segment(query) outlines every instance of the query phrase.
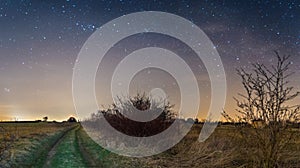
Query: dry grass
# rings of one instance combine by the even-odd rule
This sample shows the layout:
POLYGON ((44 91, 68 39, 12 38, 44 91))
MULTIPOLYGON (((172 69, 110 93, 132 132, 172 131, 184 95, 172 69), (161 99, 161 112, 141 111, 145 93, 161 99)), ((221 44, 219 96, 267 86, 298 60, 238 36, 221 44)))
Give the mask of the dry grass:
MULTIPOLYGON (((169 150, 161 154, 154 156, 146 158, 142 158, 143 164, 147 165, 147 167, 171 167, 175 168, 190 167, 208 167, 206 168, 215 167, 260 167, 258 163, 254 160, 253 151, 257 150, 257 147, 253 146, 252 151, 248 151, 250 147, 244 146, 246 145, 237 135, 236 131, 233 126, 228 125, 226 126, 219 126, 215 131, 210 137, 209 139, 202 143, 198 142, 197 139, 202 126, 196 124, 186 137, 178 144, 169 150)), ((279 167, 299 167, 300 163, 300 130, 295 130, 297 133, 296 138, 286 148, 284 152, 280 154, 281 158, 279 167)))

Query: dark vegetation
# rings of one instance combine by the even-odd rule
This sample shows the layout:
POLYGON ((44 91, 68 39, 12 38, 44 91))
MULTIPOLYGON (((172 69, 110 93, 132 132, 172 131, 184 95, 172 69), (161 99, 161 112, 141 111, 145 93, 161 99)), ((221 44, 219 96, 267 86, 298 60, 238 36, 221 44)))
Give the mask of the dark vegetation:
POLYGON ((101 122, 102 118, 109 122, 110 125, 119 131, 128 135, 132 136, 143 137, 148 136, 155 135, 163 131, 169 127, 173 122, 176 116, 172 109, 174 107, 168 102, 158 102, 152 101, 150 97, 144 93, 142 94, 138 94, 134 96, 127 99, 119 99, 119 102, 122 108, 118 108, 114 103, 112 107, 104 110, 100 110, 96 113, 92 114, 91 118, 88 122, 101 122), (132 120, 127 117, 123 114, 132 112, 135 108, 142 111, 149 110, 158 111, 162 113, 155 119, 148 122, 141 122, 132 120))

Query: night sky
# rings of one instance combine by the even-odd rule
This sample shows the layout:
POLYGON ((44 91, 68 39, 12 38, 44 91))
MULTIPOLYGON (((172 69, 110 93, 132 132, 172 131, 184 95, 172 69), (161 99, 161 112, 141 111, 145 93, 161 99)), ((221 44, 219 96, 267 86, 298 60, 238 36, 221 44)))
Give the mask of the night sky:
MULTIPOLYGON (((50 120, 63 120, 72 115, 77 116, 72 101, 72 75, 73 67, 80 49, 89 36, 102 25, 113 19, 133 12, 148 11, 160 11, 172 13, 188 19, 201 28, 213 42, 222 59, 226 74, 228 88, 226 106, 227 111, 233 112, 235 103, 232 98, 241 90, 241 83, 234 69, 242 67, 248 70, 253 62, 260 62, 270 66, 275 60, 274 49, 283 54, 290 54, 292 63, 291 70, 296 72, 291 81, 295 88, 300 90, 300 30, 300 1, 294 1, 213 1, 157 1, 140 0, 134 1, 94 1, 90 0, 78 1, 72 0, 60 1, 32 1, 28 0, 18 1, 1 1, 0 6, 0 120, 10 120, 14 119, 23 120, 40 119, 44 116, 48 116, 50 120)), ((120 56, 128 51, 145 46, 163 46, 177 51, 189 64, 196 73, 200 88, 202 103, 199 113, 200 118, 204 118, 209 102, 205 97, 209 97, 209 83, 205 69, 201 61, 195 61, 192 53, 175 39, 155 34, 149 34, 145 33, 125 39, 115 46, 106 56, 107 64, 102 64, 109 70, 111 66, 116 64, 120 56)), ((133 82, 132 90, 147 90, 147 85, 165 86, 170 95, 170 100, 176 103, 178 94, 178 89, 173 78, 160 71, 152 70, 150 81, 143 81, 144 73, 149 75, 149 71, 141 72, 133 82)), ((112 102, 104 96, 106 91, 105 76, 97 74, 97 97, 101 105, 107 105, 112 102)))

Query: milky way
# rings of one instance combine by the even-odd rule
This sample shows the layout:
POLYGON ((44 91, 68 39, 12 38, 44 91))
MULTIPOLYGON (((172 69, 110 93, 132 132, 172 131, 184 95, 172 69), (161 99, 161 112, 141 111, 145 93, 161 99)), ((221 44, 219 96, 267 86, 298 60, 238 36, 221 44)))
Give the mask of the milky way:
MULTIPOLYGON (((15 1, 0 1, 0 119, 9 120, 14 118, 23 119, 39 119, 46 115, 51 119, 62 120, 71 115, 76 115, 72 101, 72 70, 78 54, 82 46, 89 36, 102 25, 113 19, 133 12, 148 11, 160 11, 172 13, 188 19, 201 28, 213 42, 221 57, 227 75, 228 91, 226 106, 230 111, 234 109, 232 98, 241 88, 239 79, 234 70, 240 67, 249 69, 253 62, 260 62, 270 66, 276 60, 272 50, 277 50, 282 54, 290 54, 292 63, 291 70, 297 73, 291 80, 296 89, 300 89, 300 79, 299 75, 300 69, 300 1, 238 1, 234 2, 228 1, 188 1, 184 0, 178 1, 139 0, 135 1, 94 1, 90 0, 82 1, 67 0, 63 1, 43 1, 17 0, 15 1)), ((149 43, 159 42, 166 46, 172 42, 176 46, 176 41, 154 35, 135 38, 147 38, 149 43)), ((109 60, 115 60, 116 55, 121 54, 116 45, 116 51, 112 51, 108 56, 109 60)), ((205 88, 207 77, 202 77, 200 71, 197 78, 203 78, 204 84, 198 84, 205 88)), ((134 48, 134 43, 118 47, 125 48, 134 48)), ((111 102, 98 96, 103 105, 111 102)), ((201 66, 200 61, 194 61, 194 67, 201 66)), ((187 54, 185 59, 192 59, 191 55, 187 54)), ((98 93, 101 94, 101 88, 97 88, 98 93)), ((204 91, 204 95, 209 94, 204 91)), ((203 108, 200 112, 207 109, 203 108)), ((173 82, 170 80, 165 82, 173 82)))

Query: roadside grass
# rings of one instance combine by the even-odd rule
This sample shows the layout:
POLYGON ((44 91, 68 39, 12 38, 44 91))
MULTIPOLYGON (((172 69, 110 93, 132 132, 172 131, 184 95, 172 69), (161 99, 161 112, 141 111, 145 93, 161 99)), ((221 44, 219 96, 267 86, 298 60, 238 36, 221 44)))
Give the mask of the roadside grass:
POLYGON ((174 168, 181 167, 202 167, 206 168, 213 167, 238 167, 242 164, 237 163, 236 160, 237 155, 235 152, 235 148, 229 141, 229 136, 234 133, 228 132, 231 128, 225 127, 218 127, 212 135, 204 142, 198 142, 198 137, 202 127, 203 126, 199 124, 195 124, 192 128, 190 132, 176 145, 170 149, 160 154, 151 157, 141 158, 141 160, 146 167, 151 167, 155 168, 164 167, 170 167, 174 168))
POLYGON ((83 157, 88 158, 94 162, 95 166, 95 167, 112 168, 110 167, 117 168, 134 168, 138 167, 141 168, 145 167, 141 161, 137 158, 132 158, 118 155, 107 150, 103 148, 90 138, 84 130, 83 128, 82 128, 78 130, 78 135, 79 143, 82 147, 81 151, 83 150, 85 151, 81 153, 87 156, 83 156, 83 157))
POLYGON ((198 137, 202 127, 202 125, 194 125, 191 130, 180 143, 179 143, 172 148, 160 154, 148 157, 138 158, 134 158, 122 156, 112 153, 104 149, 91 139, 83 129, 79 129, 79 134, 80 141, 85 148, 87 156, 93 159, 98 167, 142 167, 146 168, 173 167, 220 167, 238 167, 242 165, 241 161, 238 160, 238 154, 235 149, 233 145, 230 141, 230 137, 235 135, 234 134, 232 127, 228 126, 222 127, 218 127, 214 133, 206 142, 202 143, 198 142, 198 137))

